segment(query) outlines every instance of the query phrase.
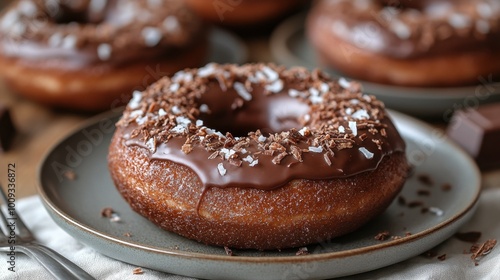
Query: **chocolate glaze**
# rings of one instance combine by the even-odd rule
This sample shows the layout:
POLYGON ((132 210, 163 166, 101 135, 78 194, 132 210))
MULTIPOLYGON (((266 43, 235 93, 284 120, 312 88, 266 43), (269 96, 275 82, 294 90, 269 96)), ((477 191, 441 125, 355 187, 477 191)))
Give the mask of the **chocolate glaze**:
POLYGON ((206 33, 200 21, 179 1, 161 1, 156 8, 153 1, 132 1, 126 0, 90 1, 86 0, 70 2, 56 1, 54 5, 49 5, 40 0, 26 0, 15 2, 0 15, 0 54, 8 57, 30 59, 35 63, 49 59, 56 60, 57 67, 64 67, 71 69, 103 64, 116 66, 145 59, 165 58, 178 55, 206 39, 206 33), (92 6, 92 1, 105 3, 97 11, 92 6), (108 48, 99 53, 99 47, 108 48))
POLYGON ((321 17, 325 25, 331 26, 332 33, 343 40, 359 48, 391 57, 404 58, 416 58, 420 56, 439 55, 444 53, 469 51, 496 52, 500 47, 500 6, 497 1, 482 0, 466 1, 431 1, 427 0, 415 1, 406 0, 402 1, 378 0, 354 1, 323 1, 313 9, 309 17, 314 18, 321 17))
MULTIPOLYGON (((215 76, 201 79, 195 76, 192 88, 199 88, 197 82, 208 86, 191 96, 185 93, 177 100, 174 92, 158 93, 172 85, 172 80, 165 78, 142 94, 142 103, 131 102, 118 126, 126 145, 137 146, 147 149, 152 160, 168 160, 187 166, 195 172, 206 187, 238 187, 268 190, 279 187, 294 179, 309 179, 314 180, 339 178, 351 176, 376 169, 382 158, 395 152, 404 152, 405 144, 391 121, 384 113, 383 105, 372 97, 365 96, 358 92, 349 92, 334 82, 319 77, 317 81, 329 86, 330 90, 323 95, 324 103, 311 104, 309 99, 289 96, 290 89, 303 90, 314 86, 296 78, 298 72, 290 70, 292 75, 285 76, 284 72, 280 73, 285 86, 277 92, 269 94, 262 84, 252 84, 251 91, 252 99, 244 102, 238 107, 233 106, 240 97, 231 84, 224 90, 218 85, 215 76), (233 165, 221 156, 211 157, 215 150, 209 151, 202 145, 193 144, 193 149, 188 153, 183 152, 183 146, 189 137, 199 132, 199 126, 187 135, 179 135, 168 133, 167 141, 159 141, 152 147, 148 142, 150 136, 160 138, 156 129, 167 130, 158 116, 150 115, 151 122, 139 125, 132 114, 145 108, 149 111, 161 108, 167 112, 171 112, 171 108, 160 100, 177 104, 182 101, 197 109, 203 103, 210 109, 209 113, 194 113, 195 120, 203 120, 205 126, 224 133, 229 132, 235 136, 251 138, 244 154, 235 149, 240 159, 250 155, 259 162, 254 167, 243 161, 240 166, 233 165), (280 151, 270 155, 266 154, 262 146, 270 143, 264 143, 254 134, 257 129, 263 131, 262 136, 269 140, 273 134, 288 130, 293 137, 289 137, 303 152, 301 161, 289 154, 278 163, 272 161, 280 151), (337 139, 338 143, 347 142, 353 143, 350 147, 341 148, 339 144, 332 148, 333 156, 326 149, 319 152, 308 151, 314 145, 314 139, 326 139, 337 139), (351 103, 354 108, 365 108, 370 115, 370 120, 353 118, 352 112, 346 113, 351 103), (357 134, 353 133, 349 127, 349 121, 357 121, 357 134), (310 129, 311 135, 298 133, 305 126, 310 129), (338 103, 338 112, 325 108, 338 103), (226 172, 222 175, 218 167, 222 163, 226 172), (338 125, 343 125, 345 133, 339 132, 338 125), (140 135, 140 130, 149 136, 140 135), (328 156, 331 164, 324 158, 328 156)), ((259 71, 264 65, 246 67, 246 77, 234 74, 235 70, 226 66, 219 69, 230 69, 236 80, 245 83, 253 71, 259 71)), ((174 118, 177 114, 167 113, 166 119, 174 118)), ((288 152, 291 145, 284 144, 288 152)), ((226 139, 233 137, 226 133, 226 139)))

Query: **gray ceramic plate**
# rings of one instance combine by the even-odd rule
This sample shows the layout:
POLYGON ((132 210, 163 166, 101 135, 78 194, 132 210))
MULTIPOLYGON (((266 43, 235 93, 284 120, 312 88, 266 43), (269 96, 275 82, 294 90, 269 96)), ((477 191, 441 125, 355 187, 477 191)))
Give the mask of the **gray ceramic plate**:
POLYGON ((119 112, 114 112, 95 117, 54 146, 41 164, 39 172, 39 191, 46 209, 59 226, 80 241, 113 258, 139 266, 182 275, 210 279, 321 279, 354 274, 372 270, 399 262, 425 252, 453 235, 473 214, 480 189, 480 174, 475 164, 464 152, 432 128, 412 118, 396 112, 391 113, 395 122, 408 144, 408 158, 415 167, 413 176, 409 178, 401 194, 410 203, 423 205, 411 208, 395 201, 384 214, 354 233, 342 238, 309 246, 309 255, 295 256, 296 249, 268 252, 235 250, 236 256, 227 256, 223 248, 204 245, 162 230, 131 210, 115 189, 107 170, 106 154, 119 112), (112 222, 100 216, 100 210, 110 206, 121 216, 121 222, 112 222), (373 238, 385 229, 401 239, 378 241, 373 238), (64 173, 67 169, 77 174, 74 180, 67 179, 64 173), (419 176, 426 176, 433 181, 433 185, 426 185, 419 176), (441 186, 450 184, 451 189, 445 192, 441 186), (423 206, 433 210, 423 213, 423 206), (428 196, 421 195, 428 192, 428 196), (411 235, 405 236, 408 231, 411 235))
POLYGON ((209 36, 210 48, 207 63, 211 62, 224 63, 232 63, 241 64, 246 62, 248 58, 248 51, 246 45, 235 35, 229 32, 219 28, 214 27, 211 31, 210 38, 209 36))
MULTIPOLYGON (((444 121, 449 121, 453 111, 459 109, 474 107, 487 102, 492 102, 500 100, 500 83, 488 83, 489 77, 478 77, 478 85, 474 86, 447 88, 427 88, 392 86, 361 81, 365 92, 375 95, 386 104, 387 107, 416 116, 437 118, 444 121)), ((305 14, 299 14, 285 21, 273 32, 270 45, 273 56, 278 63, 288 66, 303 66, 311 69, 319 67, 334 76, 341 76, 337 70, 322 66, 316 56, 313 48, 310 44, 304 32, 304 26, 305 14)))

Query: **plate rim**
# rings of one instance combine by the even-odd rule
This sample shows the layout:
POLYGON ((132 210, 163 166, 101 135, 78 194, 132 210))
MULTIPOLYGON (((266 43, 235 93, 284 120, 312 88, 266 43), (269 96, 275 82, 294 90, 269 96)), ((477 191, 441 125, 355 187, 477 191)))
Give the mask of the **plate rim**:
MULTIPOLYGON (((55 142, 51 148, 49 148, 42 158, 37 171, 37 180, 36 189, 45 207, 47 207, 64 221, 85 232, 104 239, 111 242, 134 249, 138 249, 167 256, 172 256, 193 259, 217 261, 224 261, 238 263, 244 262, 249 263, 305 263, 313 261, 323 261, 344 258, 368 253, 382 249, 386 249, 407 243, 411 243, 425 237, 450 225, 459 220, 470 212, 477 204, 481 191, 481 177, 479 169, 470 157, 457 145, 448 139, 446 141, 469 162, 467 163, 472 167, 472 172, 476 175, 474 187, 475 189, 474 197, 462 211, 455 213, 448 219, 440 222, 433 227, 429 228, 417 233, 394 240, 387 241, 383 243, 352 249, 335 252, 330 252, 318 253, 300 256, 238 256, 216 255, 204 253, 184 251, 177 249, 163 248, 155 246, 149 246, 116 238, 82 223, 75 218, 66 213, 53 201, 49 197, 43 185, 43 168, 48 159, 56 149, 82 130, 103 120, 116 118, 120 116, 122 112, 115 109, 94 116, 82 122, 68 133, 55 142)), ((425 129, 433 129, 433 127, 417 119, 399 112, 388 109, 390 116, 404 119, 406 121, 410 121, 425 129)), ((61 229, 66 230, 58 225, 61 229)), ((50 215, 53 220, 55 219, 50 215)))

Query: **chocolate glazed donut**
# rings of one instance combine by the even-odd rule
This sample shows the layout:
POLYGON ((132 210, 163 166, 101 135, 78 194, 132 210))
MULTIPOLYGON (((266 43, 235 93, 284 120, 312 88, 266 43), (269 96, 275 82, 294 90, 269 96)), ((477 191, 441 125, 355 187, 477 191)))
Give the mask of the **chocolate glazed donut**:
POLYGON ((42 103, 58 107, 83 110, 101 110, 127 103, 134 88, 143 89, 163 75, 171 74, 186 67, 199 67, 206 58, 207 43, 206 32, 197 16, 185 7, 182 1, 111 0, 107 1, 87 0, 64 1, 60 0, 21 0, 13 3, 0 15, 0 75, 13 90, 26 97, 42 103))
POLYGON ((344 74, 356 79, 385 84, 426 87, 433 86, 459 86, 477 84, 480 76, 488 77, 492 75, 496 80, 500 75, 500 2, 492 0, 453 1, 399 0, 360 0, 354 1, 340 0, 338 1, 320 1, 310 12, 307 22, 307 33, 323 64, 328 65, 344 74))
POLYGON ((286 69, 269 64, 255 64, 242 66, 209 64, 205 67, 179 72, 171 78, 163 78, 143 92, 135 92, 120 121, 111 143, 108 157, 110 173, 117 188, 133 209, 164 229, 204 243, 237 248, 278 249, 305 245, 349 233, 384 211, 403 186, 408 169, 405 153, 405 144, 386 114, 382 103, 371 96, 363 95, 355 83, 331 81, 319 71, 309 72, 301 68, 286 69))

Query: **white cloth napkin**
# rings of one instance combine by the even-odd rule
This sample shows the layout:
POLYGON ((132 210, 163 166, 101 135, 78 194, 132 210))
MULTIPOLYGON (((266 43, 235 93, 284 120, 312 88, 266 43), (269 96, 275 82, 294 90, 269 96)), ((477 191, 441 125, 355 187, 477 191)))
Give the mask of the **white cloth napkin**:
MULTIPOLYGON (((41 243, 51 247, 77 264, 97 279, 118 279, 122 280, 131 279, 171 279, 186 280, 191 278, 173 275, 143 268, 143 274, 135 276, 132 272, 136 266, 120 262, 100 254, 91 248, 80 243, 61 229, 53 222, 44 208, 38 196, 20 199, 16 205, 25 221, 41 243)), ((479 261, 479 265, 475 266, 469 254, 463 254, 470 249, 471 244, 461 241, 456 238, 451 238, 434 248, 439 255, 446 254, 446 260, 440 261, 436 257, 428 258, 421 255, 394 265, 374 271, 353 276, 341 278, 345 280, 372 279, 430 279, 434 280, 445 279, 475 279, 496 280, 500 279, 500 244, 497 244, 489 254, 479 261)), ((483 242, 489 239, 496 239, 500 241, 500 188, 484 190, 481 196, 476 214, 459 232, 479 231, 483 234, 478 242, 483 242)), ((0 279, 51 279, 49 274, 40 267, 36 262, 21 254, 16 257, 16 273, 7 270, 7 256, 2 251, 0 258, 0 279)))

